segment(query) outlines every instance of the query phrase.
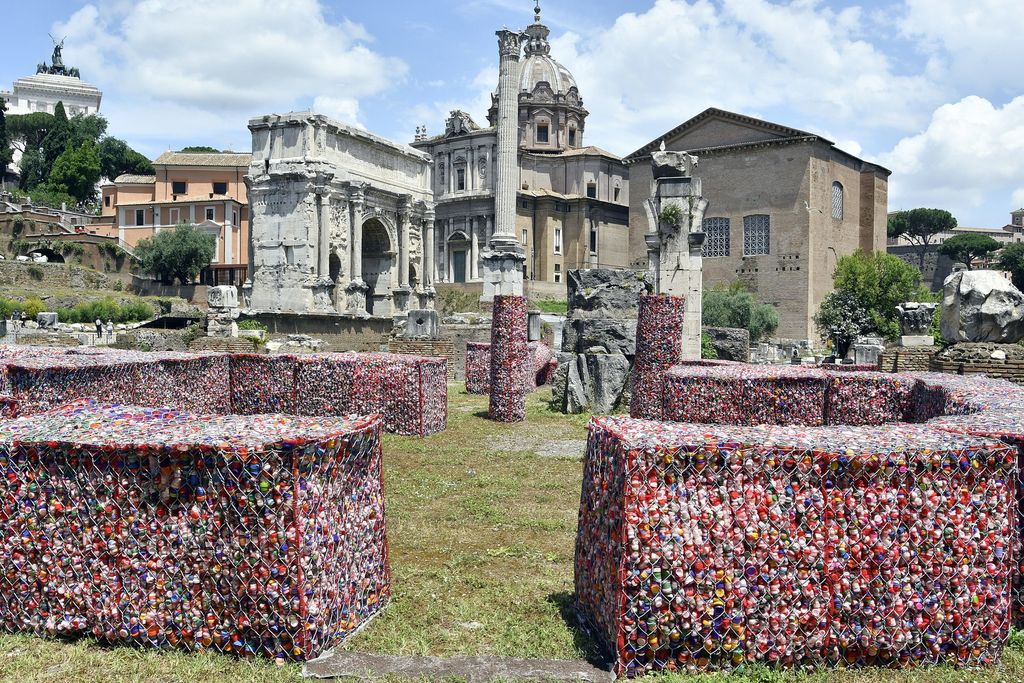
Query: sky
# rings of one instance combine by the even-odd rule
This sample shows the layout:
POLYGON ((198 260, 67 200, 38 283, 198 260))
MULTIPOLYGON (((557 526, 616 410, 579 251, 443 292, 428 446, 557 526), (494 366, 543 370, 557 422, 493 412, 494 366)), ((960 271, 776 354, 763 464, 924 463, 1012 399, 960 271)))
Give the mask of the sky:
MULTIPOLYGON (((571 69, 589 113, 584 141, 624 156, 712 105, 820 134, 847 151, 891 169, 889 210, 926 206, 950 209, 961 225, 995 227, 1009 223, 1009 211, 1024 206, 1024 71, 1021 52, 1024 0, 571 0, 541 0, 543 20, 551 28, 552 56, 571 69)), ((309 108, 404 143, 412 140, 418 124, 438 134, 450 109, 464 109, 482 124, 497 77, 496 28, 524 28, 533 18, 533 0, 45 0, 3 0, 6 31, 0 85, 4 89, 48 58, 53 48, 47 33, 66 38, 63 61, 104 92, 101 112, 110 122, 109 131, 150 157, 191 144, 249 151, 248 118, 309 108)))

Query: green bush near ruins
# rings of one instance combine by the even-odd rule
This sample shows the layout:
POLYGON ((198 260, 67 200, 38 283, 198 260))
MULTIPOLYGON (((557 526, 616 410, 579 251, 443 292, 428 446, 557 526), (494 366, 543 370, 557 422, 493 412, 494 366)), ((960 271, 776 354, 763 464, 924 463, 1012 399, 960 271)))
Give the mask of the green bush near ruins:
POLYGON ((183 285, 196 278, 204 267, 210 263, 216 251, 216 241, 213 235, 203 233, 192 224, 179 224, 172 230, 164 230, 153 236, 141 240, 135 248, 135 253, 141 270, 166 281, 176 279, 183 285))
MULTIPOLYGON (((393 604, 341 649, 384 654, 453 656, 489 654, 524 658, 581 659, 598 654, 573 619, 573 563, 587 416, 564 415, 546 409, 547 390, 529 396, 527 422, 503 426, 485 419, 488 397, 463 394, 461 385, 451 384, 448 431, 425 439, 386 435, 384 441, 384 473, 394 592, 393 604)), ((107 683, 121 680, 241 683, 299 681, 300 665, 236 659, 232 656, 103 646, 90 639, 56 640, 4 633, 0 635, 0 679, 26 683, 107 683)), ((1024 633, 1013 633, 1000 666, 988 669, 923 668, 904 671, 873 668, 795 673, 751 667, 730 675, 676 675, 648 679, 662 683, 987 683, 1024 680, 1024 633)))
POLYGON ((705 290, 703 297, 702 324, 707 327, 721 327, 747 329, 750 334, 750 341, 755 342, 772 335, 778 327, 778 313, 773 306, 761 302, 739 282, 735 282, 727 288, 716 288, 705 290))

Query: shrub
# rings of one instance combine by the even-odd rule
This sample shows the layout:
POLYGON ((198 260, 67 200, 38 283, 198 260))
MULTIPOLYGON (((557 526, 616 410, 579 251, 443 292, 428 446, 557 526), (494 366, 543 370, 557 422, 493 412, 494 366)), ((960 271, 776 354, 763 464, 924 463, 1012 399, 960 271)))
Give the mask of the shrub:
POLYGON ((844 290, 839 290, 830 293, 824 298, 813 320, 822 339, 835 343, 833 351, 837 356, 845 357, 851 344, 857 336, 868 332, 872 326, 872 319, 854 294, 844 290))
POLYGON ((29 265, 27 271, 29 277, 37 281, 41 281, 44 279, 45 273, 41 267, 37 265, 29 265))
POLYGON ((21 307, 24 313, 26 320, 35 320, 38 314, 48 310, 47 304, 40 299, 35 297, 31 297, 23 301, 21 307))
POLYGON ((739 283, 735 283, 727 289, 712 289, 704 292, 703 303, 702 325, 709 327, 726 327, 748 329, 752 343, 773 334, 778 327, 778 314, 773 306, 762 303, 739 283))
POLYGON ((120 320, 122 322, 127 322, 144 321, 149 320, 155 317, 155 313, 152 307, 148 304, 144 302, 133 302, 127 304, 122 307, 122 314, 120 320))
POLYGON ((921 273, 916 267, 893 255, 881 251, 868 254, 858 251, 853 254, 840 258, 833 277, 835 289, 846 291, 853 295, 872 320, 870 330, 890 339, 895 339, 899 334, 896 305, 908 301, 930 300, 932 295, 921 288, 921 273))
POLYGON ((441 313, 449 314, 463 312, 475 312, 479 310, 479 301, 477 297, 471 294, 455 289, 446 289, 439 292, 437 296, 437 304, 441 313))
POLYGON ((123 282, 119 280, 115 280, 112 285, 112 290, 117 292, 123 291, 124 287, 123 282))
POLYGON ((253 319, 248 319, 239 322, 237 325, 239 330, 257 330, 267 332, 269 328, 265 324, 253 319))
POLYGON ((717 351, 714 346, 712 338, 708 334, 704 333, 701 336, 701 359, 718 359, 717 351))
POLYGON ((10 318, 14 311, 19 308, 18 303, 10 299, 4 297, 0 297, 0 317, 6 320, 10 318))

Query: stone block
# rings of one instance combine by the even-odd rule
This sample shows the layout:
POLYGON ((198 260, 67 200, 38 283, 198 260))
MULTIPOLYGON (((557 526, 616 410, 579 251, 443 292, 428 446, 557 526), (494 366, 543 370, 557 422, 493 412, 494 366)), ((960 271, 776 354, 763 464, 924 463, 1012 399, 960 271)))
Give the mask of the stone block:
POLYGON ((595 414, 607 414, 612 412, 618 404, 631 369, 629 361, 625 356, 618 354, 585 354, 586 364, 591 381, 590 394, 593 398, 591 408, 595 414))
POLYGON ((403 336, 407 338, 429 338, 434 339, 439 338, 439 325, 437 312, 432 310, 413 310, 408 313, 406 326, 404 331, 403 336))
POLYGON ((563 350, 583 352, 595 347, 601 347, 606 353, 615 354, 634 355, 636 346, 636 333, 637 323, 634 319, 588 318, 574 320, 563 332, 563 350), (567 347, 567 338, 572 347, 567 347))
POLYGON ((929 347, 935 345, 934 338, 930 335, 904 335, 900 337, 900 347, 929 347))
POLYGON ((540 341, 542 337, 541 311, 528 311, 528 341, 540 341))
POLYGON ((748 330, 739 328, 706 327, 701 330, 710 337, 718 359, 723 360, 742 362, 748 362, 750 358, 750 335, 748 330))
POLYGON ((239 305, 237 287, 228 285, 210 286, 207 291, 207 302, 210 308, 237 308, 239 305))
POLYGON ((571 318, 578 315, 586 316, 595 313, 601 317, 636 317, 639 297, 653 292, 653 287, 649 275, 643 271, 599 269, 568 270, 567 281, 567 293, 568 315, 571 318))
POLYGON ((943 337, 950 342, 980 342, 1015 343, 1024 337, 1024 295, 997 271, 966 271, 952 274, 944 283, 941 329, 943 337))
POLYGON ((38 325, 38 329, 56 329, 58 322, 58 314, 55 312, 41 312, 37 314, 36 321, 38 325))

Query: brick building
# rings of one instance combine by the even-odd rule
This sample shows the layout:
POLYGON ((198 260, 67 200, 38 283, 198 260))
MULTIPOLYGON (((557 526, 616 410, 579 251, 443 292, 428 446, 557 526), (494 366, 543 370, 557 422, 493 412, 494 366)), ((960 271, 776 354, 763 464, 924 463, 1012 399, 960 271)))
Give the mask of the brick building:
POLYGON ((890 171, 846 153, 821 136, 744 115, 710 108, 625 157, 631 185, 629 219, 630 262, 636 267, 647 267, 645 235, 651 228, 645 206, 652 178, 650 155, 663 141, 667 150, 686 151, 697 156, 704 197, 710 202, 704 221, 704 288, 742 281, 758 298, 778 308, 780 322, 776 337, 797 339, 817 339, 812 318, 823 298, 832 290, 832 276, 838 259, 857 250, 873 251, 886 249, 887 185, 890 171))

